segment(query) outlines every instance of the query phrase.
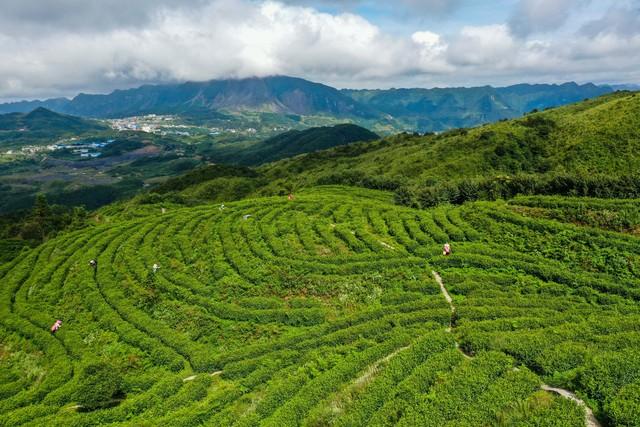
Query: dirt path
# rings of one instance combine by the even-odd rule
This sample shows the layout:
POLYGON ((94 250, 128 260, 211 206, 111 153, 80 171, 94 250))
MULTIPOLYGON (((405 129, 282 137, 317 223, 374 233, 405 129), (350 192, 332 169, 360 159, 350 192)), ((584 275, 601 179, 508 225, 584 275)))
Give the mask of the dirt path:
POLYGON ((405 346, 407 347, 402 347, 375 362, 367 368, 367 370, 359 377, 355 380, 353 382, 354 385, 361 385, 369 381, 378 370, 381 364, 386 363, 394 357, 399 353, 410 348, 409 346, 405 346))
MULTIPOLYGON (((445 286, 441 277, 436 271, 432 271, 433 276, 440 287, 441 292, 449 305, 450 306, 451 314, 449 325, 447 332, 451 333, 453 328, 454 318, 456 310, 454 304, 453 306, 453 301, 445 286)), ((456 341, 456 347, 459 349, 458 343, 456 341)), ((464 356, 469 356, 467 355, 463 352, 464 356)))
POLYGON ((546 391, 555 393, 567 399, 574 401, 585 409, 585 419, 587 427, 601 427, 601 425, 594 415, 592 410, 589 408, 583 400, 578 398, 575 394, 567 390, 559 388, 551 387, 545 384, 541 385, 541 389, 546 391))
MULTIPOLYGON (((191 375, 191 376, 184 378, 183 381, 184 382, 192 381, 196 379, 198 375, 191 375)), ((210 374, 209 375, 213 377, 216 376, 220 375, 224 372, 220 371, 216 371, 210 374)))
POLYGON ((351 398, 351 393, 367 385, 375 376, 378 372, 381 365, 388 362, 401 352, 410 348, 410 346, 406 346, 397 349, 391 353, 369 365, 363 373, 343 389, 334 396, 329 405, 329 406, 334 414, 338 414, 342 412, 351 398))
MULTIPOLYGON (((601 425, 594 415, 592 410, 588 407, 584 401, 580 399, 571 391, 542 384, 541 389, 545 391, 555 393, 562 397, 573 401, 585 409, 585 423, 586 427, 601 427, 601 425)), ((432 271, 433 276, 438 284, 445 299, 449 305, 452 313, 449 327, 447 328, 447 332, 451 333, 454 326, 453 323, 453 319, 456 312, 456 308, 450 295, 447 290, 441 277, 436 271, 432 271)), ((470 359, 473 357, 463 352, 456 339, 456 347, 466 358, 470 359)))

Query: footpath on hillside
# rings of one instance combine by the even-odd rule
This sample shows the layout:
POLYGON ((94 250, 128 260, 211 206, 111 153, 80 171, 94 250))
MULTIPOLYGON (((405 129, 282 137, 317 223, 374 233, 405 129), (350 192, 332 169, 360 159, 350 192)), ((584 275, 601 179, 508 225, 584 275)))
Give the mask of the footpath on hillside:
MULTIPOLYGON (((549 386, 545 384, 542 384, 540 389, 557 394, 562 397, 573 401, 585 409, 585 422, 587 427, 602 427, 600 423, 596 418, 592 411, 583 400, 579 398, 572 392, 568 390, 549 386)), ((454 326, 454 321, 456 310, 453 300, 446 288, 442 279, 438 272, 432 270, 432 274, 437 282, 444 297, 450 307, 451 313, 451 317, 449 327, 447 328, 447 332, 452 333, 454 326)), ((473 357, 465 352, 461 349, 457 339, 455 342, 456 347, 466 358, 470 359, 473 357)))

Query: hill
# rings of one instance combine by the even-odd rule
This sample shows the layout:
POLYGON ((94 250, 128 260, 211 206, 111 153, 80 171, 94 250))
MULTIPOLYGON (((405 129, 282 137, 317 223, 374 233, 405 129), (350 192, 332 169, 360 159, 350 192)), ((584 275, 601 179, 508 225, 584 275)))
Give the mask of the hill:
POLYGON ((480 124, 518 117, 533 110, 539 110, 572 103, 599 96, 613 91, 610 87, 590 84, 580 85, 572 82, 560 85, 522 84, 499 88, 488 86, 472 88, 361 90, 348 90, 342 91, 361 103, 369 106, 401 120, 412 129, 422 132, 437 131, 454 128, 472 127, 480 124))
POLYGON ((165 203, 140 205, 135 212, 102 209, 91 226, 59 236, 0 267, 1 365, 0 414, 3 425, 234 425, 290 426, 311 425, 350 426, 534 425, 585 426, 585 406, 613 426, 632 426, 640 412, 638 401, 639 359, 640 241, 632 235, 574 225, 571 213, 600 213, 610 218, 638 204, 625 201, 529 199, 511 202, 478 202, 459 207, 418 210, 393 205, 390 193, 351 188, 323 187, 301 192, 293 202, 284 197, 256 198, 227 204, 180 207, 165 203), (449 241, 454 254, 442 257, 442 243, 449 241), (48 330, 57 319, 63 324, 55 335, 48 330), (559 395, 579 393, 578 403, 559 395))
POLYGON ((28 101, 0 105, 0 112, 23 112, 41 106, 63 113, 96 118, 112 118, 150 114, 177 114, 203 121, 214 118, 224 118, 227 112, 251 112, 274 113, 280 116, 312 116, 349 119, 370 129, 375 122, 376 128, 390 133, 401 130, 426 132, 473 126, 506 118, 514 118, 532 110, 558 106, 614 91, 610 86, 580 85, 570 83, 559 85, 532 85, 524 84, 501 88, 486 87, 469 88, 366 90, 339 90, 325 85, 287 76, 222 80, 162 85, 148 85, 126 90, 117 90, 107 95, 81 94, 68 101, 60 98, 42 101, 28 101))
POLYGON ((378 135, 362 127, 352 124, 339 124, 341 125, 316 127, 304 130, 291 130, 259 142, 239 143, 228 144, 222 147, 213 147, 205 152, 210 159, 221 163, 255 165, 271 162, 285 158, 358 142, 364 142, 379 139, 378 135))
POLYGON ((4 143, 13 146, 24 144, 52 143, 54 138, 59 138, 63 136, 78 136, 108 130, 108 127, 96 121, 57 113, 46 109, 41 106, 28 113, 12 113, 0 115, 0 144, 4 143))
MULTIPOLYGON (((263 167, 259 170, 272 185, 271 192, 287 183, 364 185, 371 188, 392 189, 403 187, 422 192, 430 187, 437 187, 444 192, 451 191, 450 201, 462 190, 456 186, 464 182, 477 191, 479 185, 497 186, 504 181, 509 182, 519 176, 528 178, 517 183, 535 190, 536 181, 564 176, 569 187, 566 191, 580 192, 580 179, 587 185, 590 179, 629 179, 630 183, 640 170, 640 95, 635 92, 620 92, 575 104, 471 129, 462 129, 424 136, 402 135, 368 143, 355 144, 284 160, 263 167)), ((604 193, 590 195, 606 195, 607 182, 601 181, 604 193)))
POLYGON ((28 113, 15 113, 0 115, 0 131, 43 132, 48 132, 52 134, 73 133, 82 133, 103 130, 107 128, 106 126, 94 121, 72 116, 60 114, 46 109, 41 106, 28 113))

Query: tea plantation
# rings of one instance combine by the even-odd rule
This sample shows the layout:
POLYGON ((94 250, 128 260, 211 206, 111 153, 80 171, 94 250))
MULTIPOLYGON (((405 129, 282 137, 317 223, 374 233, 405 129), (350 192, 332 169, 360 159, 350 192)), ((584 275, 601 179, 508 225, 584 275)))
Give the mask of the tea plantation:
POLYGON ((607 200, 542 197, 515 198, 510 202, 479 202, 421 210, 394 205, 390 193, 343 187, 316 187, 297 194, 295 200, 279 197, 249 199, 226 204, 179 207, 148 205, 122 215, 112 211, 100 225, 64 234, 0 266, 0 426, 85 426, 89 425, 150 426, 582 426, 587 425, 640 426, 640 226, 637 200, 607 200), (579 401, 545 389, 554 387, 573 392, 579 401), (59 318, 63 326, 53 335, 48 328, 59 318), (442 244, 450 242, 453 254, 442 256, 442 244), (94 258, 98 268, 87 265, 94 258))

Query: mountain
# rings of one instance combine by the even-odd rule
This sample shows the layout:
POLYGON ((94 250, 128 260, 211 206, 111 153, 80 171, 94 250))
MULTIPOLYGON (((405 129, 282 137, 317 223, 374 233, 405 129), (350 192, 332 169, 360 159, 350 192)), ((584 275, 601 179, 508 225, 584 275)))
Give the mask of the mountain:
POLYGON ((285 115, 310 116, 328 116, 341 119, 347 119, 368 127, 373 123, 390 133, 400 130, 427 132, 472 126, 518 116, 535 109, 543 109, 605 94, 615 90, 609 86, 581 85, 570 83, 559 85, 535 85, 523 84, 501 88, 490 87, 429 89, 353 90, 340 90, 324 85, 293 77, 275 76, 274 77, 220 80, 162 85, 149 85, 127 90, 117 90, 107 95, 81 94, 70 100, 60 98, 43 101, 30 101, 0 105, 0 112, 23 112, 41 106, 62 113, 95 118, 112 118, 154 113, 201 117, 220 117, 220 112, 267 112, 285 115))
POLYGON ((518 117, 535 109, 543 109, 568 104, 612 92, 613 88, 606 86, 597 86, 592 84, 578 85, 574 83, 567 83, 560 85, 536 85, 522 84, 500 88, 496 88, 489 86, 470 88, 365 90, 343 90, 343 92, 363 104, 367 105, 404 122, 411 128, 422 132, 475 126, 479 124, 518 117))
POLYGON ((326 149, 342 145, 379 139, 378 135, 362 127, 352 124, 341 124, 333 126, 316 127, 304 130, 292 130, 275 136, 266 140, 255 143, 244 144, 234 143, 220 149, 214 149, 207 153, 215 162, 249 165, 256 165, 270 162, 297 155, 326 149))
MULTIPOLYGON (((198 113, 221 110, 273 112, 282 114, 315 115, 323 114, 341 117, 351 117, 370 118, 375 117, 376 113, 331 87, 297 78, 276 76, 275 77, 220 80, 213 80, 205 82, 191 82, 169 85, 146 85, 138 88, 126 90, 117 90, 107 95, 96 95, 80 94, 68 102, 56 104, 56 110, 65 113, 88 117, 103 118, 121 117, 151 113, 178 114, 198 113)), ((5 110, 18 107, 22 108, 24 104, 5 105, 1 107, 5 110)))
POLYGON ((15 113, 27 113, 40 107, 59 112, 63 111, 66 106, 70 101, 68 98, 53 98, 42 101, 38 100, 13 102, 0 104, 0 114, 15 113))
POLYGON ((107 127, 93 120, 89 120, 73 116, 60 114, 41 107, 39 107, 28 113, 12 113, 0 115, 0 131, 11 132, 19 132, 19 135, 30 136, 47 135, 52 136, 64 134, 78 134, 87 132, 98 131, 107 129, 107 127))

